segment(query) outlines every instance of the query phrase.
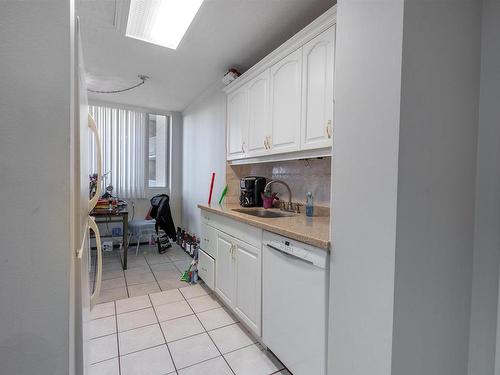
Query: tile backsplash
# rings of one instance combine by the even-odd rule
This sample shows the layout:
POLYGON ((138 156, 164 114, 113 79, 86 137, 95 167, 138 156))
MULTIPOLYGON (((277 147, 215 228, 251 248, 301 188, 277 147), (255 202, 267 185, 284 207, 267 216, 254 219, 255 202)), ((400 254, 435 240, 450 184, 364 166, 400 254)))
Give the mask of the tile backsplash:
MULTIPOLYGON (((226 172, 226 179, 228 186, 228 194, 226 199, 228 203, 239 203, 239 178, 247 176, 262 176, 268 179, 284 180, 291 188, 293 201, 305 203, 307 191, 311 191, 314 198, 314 204, 320 206, 330 206, 331 182, 331 156, 319 159, 297 160, 244 165, 227 165, 226 172)), ((288 200, 288 194, 285 187, 276 183, 272 188, 273 192, 278 192, 280 197, 288 200)))

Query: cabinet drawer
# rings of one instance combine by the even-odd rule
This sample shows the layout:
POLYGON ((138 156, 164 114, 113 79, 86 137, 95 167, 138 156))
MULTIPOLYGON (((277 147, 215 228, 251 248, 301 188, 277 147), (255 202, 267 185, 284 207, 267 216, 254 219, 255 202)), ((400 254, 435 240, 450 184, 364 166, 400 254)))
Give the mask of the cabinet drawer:
POLYGON ((198 274, 199 276, 212 291, 214 288, 215 264, 214 259, 205 253, 204 251, 200 249, 199 253, 198 274))
POLYGON ((213 225, 212 223, 214 219, 214 214, 211 213, 207 211, 203 210, 201 210, 202 222, 204 224, 213 225))
POLYGON ((200 246, 203 251, 215 259, 216 257, 216 229, 204 223, 202 223, 201 230, 201 241, 200 246))
POLYGON ((234 219, 203 210, 201 210, 202 220, 202 224, 206 224, 210 228, 214 228, 244 242, 256 247, 260 247, 262 243, 262 229, 252 226, 234 219))

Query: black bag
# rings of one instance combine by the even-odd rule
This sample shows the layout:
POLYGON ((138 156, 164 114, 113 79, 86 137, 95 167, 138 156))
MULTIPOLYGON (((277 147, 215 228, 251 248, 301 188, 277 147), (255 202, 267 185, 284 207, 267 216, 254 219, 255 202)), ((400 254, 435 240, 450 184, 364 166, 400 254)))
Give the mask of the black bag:
POLYGON ((165 194, 155 195, 150 201, 152 206, 150 216, 156 220, 155 228, 157 235, 157 239, 158 249, 160 253, 164 253, 171 245, 169 239, 176 240, 176 229, 171 214, 169 203, 169 196, 165 194))

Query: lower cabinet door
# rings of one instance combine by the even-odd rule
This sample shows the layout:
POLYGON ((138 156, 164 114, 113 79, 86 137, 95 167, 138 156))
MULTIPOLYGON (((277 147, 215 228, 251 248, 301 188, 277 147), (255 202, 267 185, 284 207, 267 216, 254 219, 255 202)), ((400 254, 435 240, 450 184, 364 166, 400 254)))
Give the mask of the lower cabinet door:
POLYGON ((198 272, 199 276, 211 290, 214 290, 215 263, 213 258, 207 254, 201 249, 199 249, 199 255, 198 272))
POLYGON ((217 231, 217 255, 215 264, 216 268, 215 286, 215 290, 218 295, 227 305, 231 307, 234 305, 235 285, 234 249, 233 240, 231 237, 217 231))
POLYGON ((235 255, 236 260, 235 265, 236 286, 234 306, 235 311, 246 325, 256 334, 260 337, 261 333, 261 250, 248 244, 236 240, 235 255))

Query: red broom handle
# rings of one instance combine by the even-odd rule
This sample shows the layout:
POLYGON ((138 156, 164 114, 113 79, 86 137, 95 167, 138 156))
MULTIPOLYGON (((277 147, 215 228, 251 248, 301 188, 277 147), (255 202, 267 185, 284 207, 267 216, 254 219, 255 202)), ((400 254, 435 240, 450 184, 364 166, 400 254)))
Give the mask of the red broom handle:
POLYGON ((212 175, 211 183, 210 188, 209 198, 208 201, 208 205, 211 205, 211 201, 212 197, 214 183, 215 177, 215 172, 213 172, 212 175))

